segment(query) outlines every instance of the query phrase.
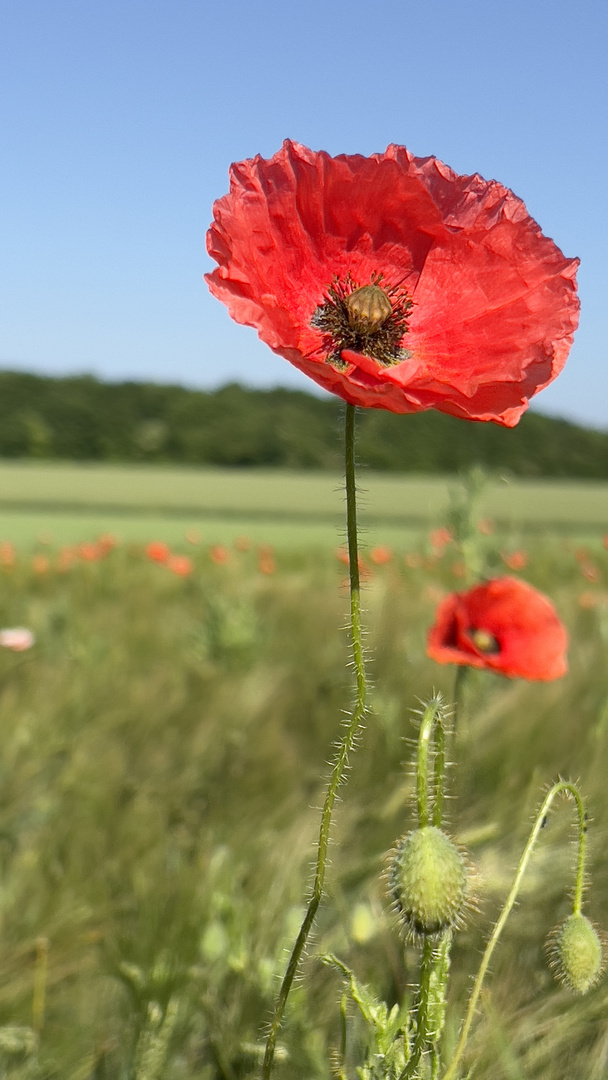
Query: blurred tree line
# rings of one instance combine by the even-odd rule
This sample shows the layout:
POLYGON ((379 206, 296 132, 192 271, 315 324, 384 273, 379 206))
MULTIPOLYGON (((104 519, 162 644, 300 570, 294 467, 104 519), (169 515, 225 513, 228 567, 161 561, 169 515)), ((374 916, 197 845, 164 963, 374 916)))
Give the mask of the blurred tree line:
MULTIPOLYGON (((0 456, 6 458, 45 458, 123 462, 140 461, 240 467, 270 467, 338 470, 341 466, 341 402, 287 389, 255 390, 232 384, 212 392, 145 383, 104 383, 90 376, 55 378, 12 372, 0 372, 0 456)), ((516 429, 507 430, 490 423, 469 423, 432 411, 404 417, 381 410, 360 411, 358 453, 360 462, 376 470, 452 473, 477 463, 523 476, 608 478, 608 434, 528 411, 516 429)))

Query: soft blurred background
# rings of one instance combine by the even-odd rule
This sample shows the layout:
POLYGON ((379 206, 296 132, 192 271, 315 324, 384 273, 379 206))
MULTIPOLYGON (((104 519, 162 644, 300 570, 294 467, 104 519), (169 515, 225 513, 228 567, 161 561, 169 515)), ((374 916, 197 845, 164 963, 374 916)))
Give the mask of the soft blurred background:
MULTIPOLYGON (((476 865, 479 906, 455 948, 448 1040, 453 1045, 474 965, 505 894, 543 790, 559 775, 581 780, 590 811, 588 915, 608 929, 606 762, 608 730, 608 463, 604 208, 607 8, 601 3, 414 4, 205 2, 21 0, 0 9, 1 146, 0 213, 0 1078, 23 1080, 245 1080, 259 1075, 262 1035, 308 885, 329 754, 350 699, 341 455, 341 408, 231 320, 205 289, 205 231, 231 161, 275 151, 286 136, 334 153, 372 153, 393 142, 511 186, 567 256, 580 255, 581 326, 566 370, 512 432, 432 414, 402 418, 372 410, 359 417, 362 570, 373 707, 337 816, 327 898, 279 1047, 276 1080, 329 1080, 340 1039, 340 978, 317 960, 331 948, 391 1004, 409 995, 416 976, 416 951, 400 945, 381 878, 387 850, 412 825, 411 712, 437 688, 453 699, 455 672, 425 658, 425 637, 440 598, 468 581, 454 523, 470 520, 467 550, 486 574, 515 573, 550 595, 570 633, 570 674, 555 684, 529 684, 477 673, 469 685, 468 720, 457 747, 449 825, 476 865)), ((580 1000, 553 984, 542 947, 549 930, 566 915, 573 881, 572 806, 566 802, 551 816, 492 968, 470 1051, 479 1080, 604 1080, 608 1072, 608 991, 603 983, 580 1000)), ((354 1077, 364 1033, 352 1007, 348 1014, 347 1071, 354 1077)))

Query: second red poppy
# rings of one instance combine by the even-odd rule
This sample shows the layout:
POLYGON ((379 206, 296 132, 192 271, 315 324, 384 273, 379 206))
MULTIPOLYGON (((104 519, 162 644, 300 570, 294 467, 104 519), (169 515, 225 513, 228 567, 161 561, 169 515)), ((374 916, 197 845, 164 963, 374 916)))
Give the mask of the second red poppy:
POLYGON ((477 586, 465 592, 451 594, 438 605, 434 624, 429 632, 427 654, 440 663, 452 663, 488 669, 508 676, 536 680, 553 680, 567 673, 567 633, 551 601, 528 583, 509 577, 501 577, 477 586))

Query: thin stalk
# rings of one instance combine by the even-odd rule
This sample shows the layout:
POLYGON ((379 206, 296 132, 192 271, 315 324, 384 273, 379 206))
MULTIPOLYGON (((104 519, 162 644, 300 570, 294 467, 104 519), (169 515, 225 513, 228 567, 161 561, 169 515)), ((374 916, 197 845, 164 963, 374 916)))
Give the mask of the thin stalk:
POLYGON ((333 810, 339 788, 344 779, 346 766, 357 732, 362 724, 366 708, 367 688, 362 641, 356 500, 355 463, 355 407, 347 403, 345 418, 345 475, 350 594, 350 624, 351 644, 355 677, 355 704, 336 754, 324 802, 319 832, 315 873, 312 892, 301 927, 295 942, 279 992, 267 1039, 262 1071, 262 1080, 268 1080, 271 1074, 277 1038, 294 978, 323 895, 333 810))
POLYGON ((433 971, 431 981, 431 996, 429 1011, 429 1042, 431 1053, 431 1074, 432 1080, 436 1080, 440 1072, 440 1061, 439 1044, 443 1031, 445 1023, 447 1003, 447 995, 453 938, 452 930, 448 929, 443 934, 437 946, 433 960, 433 971))
POLYGON ((341 997, 340 1010, 340 1036, 339 1065, 336 1074, 337 1080, 348 1080, 346 1072, 347 1033, 347 1012, 348 996, 345 992, 341 997))
POLYGON ((440 829, 442 824, 443 808, 445 793, 446 745, 445 731, 441 720, 437 718, 435 729, 434 787, 434 798, 432 818, 432 825, 440 829))
MULTIPOLYGON (((441 828, 444 796, 446 752, 442 700, 438 695, 427 704, 422 715, 417 747, 416 780, 416 790, 418 825, 421 829, 427 827, 431 821, 436 828, 441 828), (431 806, 429 786, 429 756, 431 741, 434 737, 433 785, 433 801, 431 806)), ((436 1022, 439 1016, 437 1003, 445 997, 449 968, 450 941, 439 951, 433 938, 425 938, 421 962, 415 1039, 412 1054, 401 1075, 400 1080, 407 1080, 416 1076, 423 1053, 435 1045, 439 1033, 436 1022)))
POLYGON ((455 740, 457 732, 459 726, 466 729, 465 694, 465 687, 469 672, 468 665, 458 665, 456 671, 454 691, 454 701, 452 731, 452 739, 455 740))
POLYGON ((429 753, 431 741, 434 735, 434 765, 433 769, 434 785, 434 796, 432 812, 432 823, 438 827, 441 825, 444 791, 445 755, 445 734, 443 720, 444 707, 441 695, 433 697, 425 707, 421 720, 417 746, 416 779, 416 793, 418 824, 421 829, 428 826, 431 816, 429 784, 429 753))
POLYGON ((577 868, 574 901, 574 914, 580 913, 584 880, 586 841, 586 824, 584 808, 581 796, 575 785, 565 781, 558 781, 548 792, 538 813, 517 869, 512 888, 493 930, 483 955, 480 967, 476 977, 459 1040, 451 1062, 442 1080, 454 1080, 457 1068, 465 1048, 486 973, 493 953, 508 917, 515 903, 521 883, 538 836, 546 821, 546 817, 553 801, 558 794, 567 793, 575 800, 578 814, 579 838, 577 868))
POLYGON ((423 947, 418 1005, 416 1016, 416 1032, 412 1054, 400 1076, 399 1080, 412 1080, 417 1076, 420 1063, 423 1053, 427 1050, 430 1039, 429 1022, 429 1015, 431 1004, 431 980, 435 965, 435 950, 432 938, 426 938, 423 947))

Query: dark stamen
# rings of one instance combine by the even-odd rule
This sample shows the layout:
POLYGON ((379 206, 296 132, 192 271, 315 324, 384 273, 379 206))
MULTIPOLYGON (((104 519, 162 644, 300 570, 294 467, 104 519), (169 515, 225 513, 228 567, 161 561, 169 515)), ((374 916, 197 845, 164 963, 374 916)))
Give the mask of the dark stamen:
POLYGON ((407 331, 413 303, 405 291, 399 285, 381 288, 382 274, 373 275, 369 285, 359 286, 349 273, 343 282, 336 278, 328 288, 324 302, 317 307, 311 319, 311 325, 323 333, 328 362, 341 369, 347 366, 340 354, 346 349, 369 356, 384 366, 389 366, 407 359, 411 354, 400 345, 407 331))

